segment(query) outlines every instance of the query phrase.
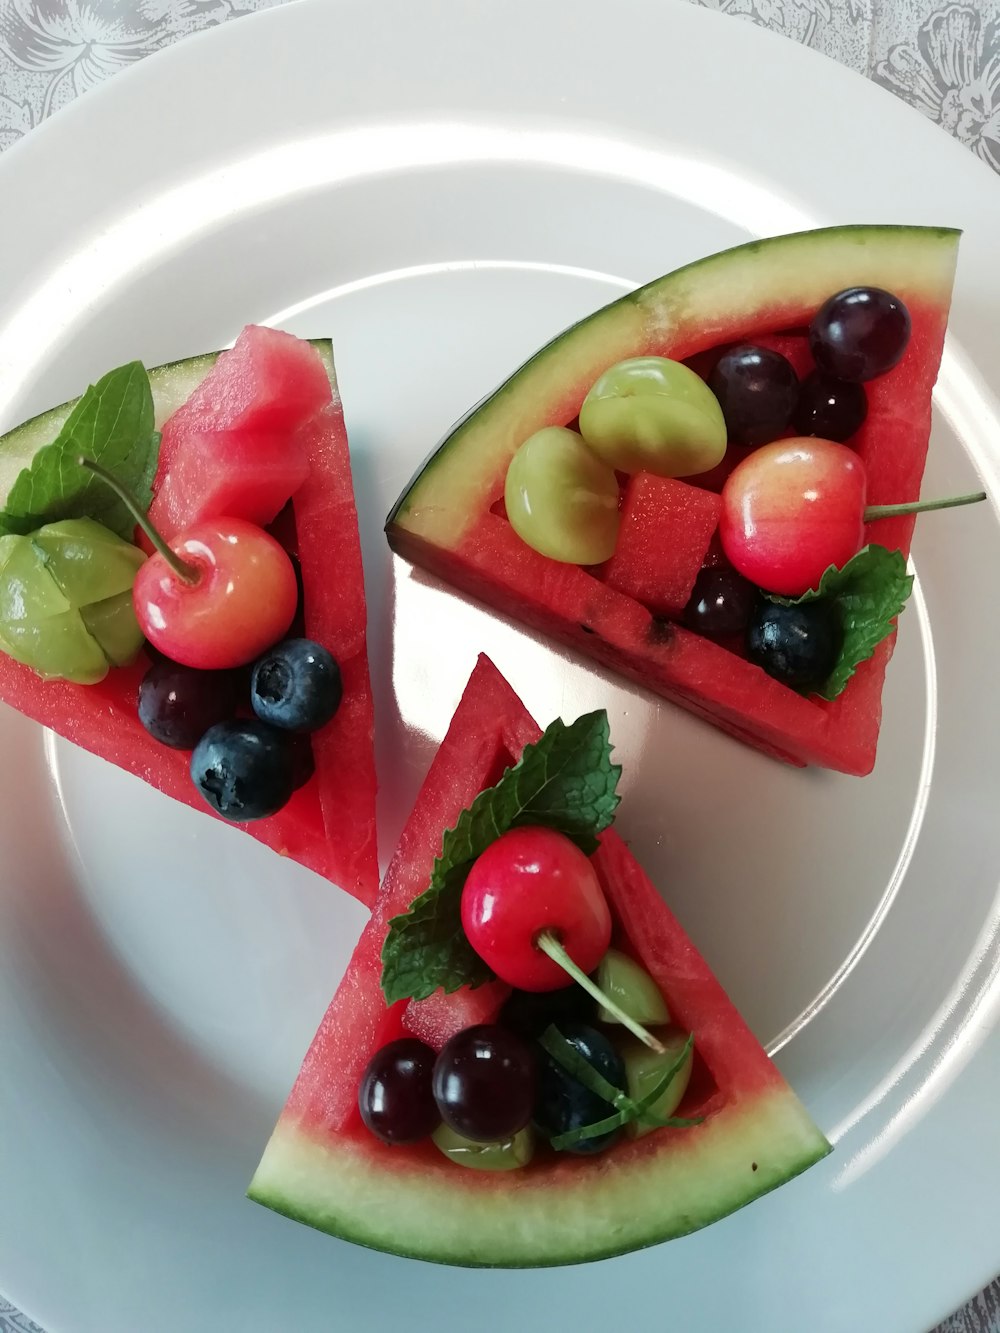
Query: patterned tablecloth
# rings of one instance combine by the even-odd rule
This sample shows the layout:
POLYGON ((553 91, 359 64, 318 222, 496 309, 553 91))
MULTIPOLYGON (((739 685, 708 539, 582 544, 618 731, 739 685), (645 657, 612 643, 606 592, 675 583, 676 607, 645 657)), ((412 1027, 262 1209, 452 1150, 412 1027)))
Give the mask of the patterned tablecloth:
MULTIPOLYGON (((691 0, 707 8, 761 25, 811 47, 861 72, 904 99, 1000 172, 1000 0, 951 3, 947 0, 691 0)), ((41 120, 123 68, 190 33, 228 21, 284 0, 0 0, 0 150, 29 132, 41 120)), ((1000 1279, 943 1325, 934 1333, 1000 1333, 1000 1279)), ((41 1333, 37 1326, 0 1297, 0 1333, 41 1333)), ((879 1333, 875 1330, 844 1330, 848 1333, 879 1333)))

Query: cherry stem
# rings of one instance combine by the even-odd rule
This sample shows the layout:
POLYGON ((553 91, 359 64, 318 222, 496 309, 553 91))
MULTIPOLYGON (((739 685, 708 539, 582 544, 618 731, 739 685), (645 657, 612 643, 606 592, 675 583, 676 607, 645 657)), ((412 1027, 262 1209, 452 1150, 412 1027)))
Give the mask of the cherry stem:
POLYGON ((98 477, 119 497, 155 548, 180 580, 189 585, 194 585, 199 581, 200 572, 196 566, 185 561, 172 550, 141 509, 132 494, 113 474, 94 461, 80 455, 77 459, 78 464, 98 477))
POLYGON ((603 992, 572 960, 554 932, 550 930, 542 930, 535 938, 534 945, 561 967, 589 994, 650 1049, 659 1054, 666 1052, 664 1046, 647 1030, 633 1019, 614 1001, 603 992))
POLYGON ((906 515, 974 504, 986 500, 987 496, 984 491, 970 494, 942 499, 870 506, 865 509, 862 520, 866 523, 893 516, 906 515))

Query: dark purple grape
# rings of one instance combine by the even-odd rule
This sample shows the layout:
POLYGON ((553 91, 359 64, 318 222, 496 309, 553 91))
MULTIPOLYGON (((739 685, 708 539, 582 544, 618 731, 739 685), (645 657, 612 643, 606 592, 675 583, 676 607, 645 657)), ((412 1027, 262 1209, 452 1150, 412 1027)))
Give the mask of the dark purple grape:
POLYGON ((687 627, 709 639, 720 640, 744 633, 757 602, 758 590, 753 584, 730 567, 702 568, 697 576, 691 596, 684 612, 684 622, 687 627))
POLYGON ((841 291, 828 299, 813 318, 809 331, 810 347, 818 369, 841 380, 867 381, 887 372, 899 362, 909 342, 912 323, 906 306, 894 295, 876 287, 857 287, 841 291))
POLYGON ((434 1068, 433 1093, 442 1119, 454 1131, 470 1140, 484 1142, 498 1141, 516 1133, 528 1123, 533 1110, 536 1084, 535 1056, 527 1043, 511 1031, 496 1025, 478 1025, 463 1030, 450 1039, 441 1050, 434 1068))
POLYGON ((724 353, 710 376, 709 386, 719 401, 725 418, 729 443, 747 446, 755 446, 774 440, 786 429, 798 400, 799 382, 795 370, 785 357, 771 350, 747 344, 735 347, 724 353))
POLYGON ((230 719, 237 711, 244 677, 238 672, 196 670, 161 659, 153 664, 142 680, 138 693, 138 714, 140 722, 153 737, 164 745, 183 750, 193 749, 207 730, 217 723, 230 719))
MULTIPOLYGON (((545 1052, 540 1065, 535 1120, 542 1132, 551 1137, 600 1122, 613 1114, 613 1105, 589 1090, 545 1052)), ((610 1040, 597 1029, 582 1023, 559 1024, 560 1035, 612 1086, 624 1091, 626 1084, 625 1064, 610 1040)), ((602 1134, 580 1140, 568 1151, 583 1155, 595 1154, 612 1146, 620 1136, 621 1130, 617 1128, 602 1134)))
POLYGON ((866 420, 868 405, 866 391, 861 383, 844 381, 814 370, 803 381, 793 423, 796 431, 805 436, 814 436, 842 443, 848 441, 866 420))
POLYGON ((439 1126, 440 1118, 432 1090, 433 1067, 436 1057, 433 1049, 415 1038, 400 1038, 379 1049, 368 1063, 359 1085, 358 1103, 362 1120, 374 1136, 391 1145, 415 1142, 427 1137, 439 1126))
POLYGON ((833 601, 821 600, 789 606, 762 600, 747 632, 746 646, 749 659, 774 678, 794 689, 807 690, 819 688, 829 677, 838 658, 843 641, 843 630, 838 608, 833 601))

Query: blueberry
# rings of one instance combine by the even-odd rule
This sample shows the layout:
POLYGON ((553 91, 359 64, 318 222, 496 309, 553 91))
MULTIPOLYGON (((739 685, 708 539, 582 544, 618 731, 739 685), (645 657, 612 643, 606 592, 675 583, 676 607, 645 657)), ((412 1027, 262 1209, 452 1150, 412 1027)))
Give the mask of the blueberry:
MULTIPOLYGON (((538 1091, 534 1120, 542 1132, 551 1137, 598 1122, 614 1114, 614 1107, 598 1095, 590 1091, 544 1051, 539 1066, 538 1091)), ((624 1063, 612 1043, 597 1029, 581 1022, 563 1022, 556 1025, 559 1032, 593 1068, 615 1087, 624 1090, 626 1082, 624 1063)), ((580 1140, 567 1150, 582 1155, 596 1154, 612 1146, 620 1136, 620 1128, 597 1136, 580 1140)))
POLYGON ((273 815, 287 803, 294 789, 295 769, 293 750, 289 737, 256 719, 238 719, 220 723, 210 728, 195 747, 190 766, 192 780, 208 804, 222 817, 233 822, 248 822, 273 815))
POLYGON ((817 689, 828 679, 837 661, 843 641, 843 630, 838 608, 834 602, 822 599, 789 607, 762 599, 749 623, 746 639, 747 656, 772 677, 797 690, 817 689))
POLYGON ((251 701, 254 712, 261 720, 284 730, 312 733, 327 724, 335 714, 342 698, 342 684, 339 665, 326 649, 313 641, 299 638, 282 641, 257 661, 253 671, 251 683, 251 701))

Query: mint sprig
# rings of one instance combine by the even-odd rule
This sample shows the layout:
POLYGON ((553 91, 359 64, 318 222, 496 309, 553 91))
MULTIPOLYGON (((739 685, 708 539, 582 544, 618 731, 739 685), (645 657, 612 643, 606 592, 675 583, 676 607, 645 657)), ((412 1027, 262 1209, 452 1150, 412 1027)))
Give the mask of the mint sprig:
POLYGON ((150 505, 158 458, 159 436, 155 430, 153 401, 148 375, 140 362, 133 362, 107 373, 81 396, 53 442, 39 449, 28 466, 17 476, 0 515, 0 534, 27 535, 52 520, 89 517, 127 540, 131 540, 135 522, 123 503, 96 477, 78 464, 81 454, 105 466, 136 496, 144 513, 150 505))
POLYGON ((826 700, 833 700, 842 692, 860 664, 871 657, 880 643, 892 633, 895 619, 904 608, 912 590, 913 577, 906 572, 906 561, 901 552, 873 544, 863 548, 841 568, 830 566, 824 573, 818 586, 795 600, 770 595, 769 600, 786 605, 797 605, 822 599, 835 601, 841 618, 843 641, 836 664, 822 687, 811 691, 826 700))
POLYGON ((538 1040, 543 1049, 574 1078, 592 1093, 616 1108, 612 1114, 600 1120, 551 1137, 550 1144, 557 1152, 571 1148, 581 1141, 608 1133, 633 1121, 640 1121, 660 1127, 684 1128, 702 1123, 702 1118, 666 1117, 657 1116, 651 1109, 664 1094, 672 1081, 687 1061, 693 1046, 693 1034, 689 1036, 682 1051, 649 1092, 638 1102, 606 1080, 554 1026, 550 1025, 538 1040))
POLYGON ((462 889, 473 862, 490 844, 513 827, 540 824, 569 836, 587 855, 597 849, 599 833, 610 825, 619 801, 616 790, 622 767, 611 762, 608 718, 604 709, 584 715, 568 726, 558 719, 548 727, 538 742, 526 746, 519 762, 507 771, 496 785, 481 792, 443 837, 441 855, 436 859, 429 887, 414 900, 407 912, 391 920, 382 952, 382 988, 388 1005, 404 998, 425 999, 438 988, 450 993, 463 985, 477 986, 491 979, 492 972, 473 951, 462 929, 460 910, 462 889))

